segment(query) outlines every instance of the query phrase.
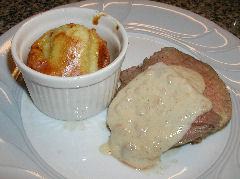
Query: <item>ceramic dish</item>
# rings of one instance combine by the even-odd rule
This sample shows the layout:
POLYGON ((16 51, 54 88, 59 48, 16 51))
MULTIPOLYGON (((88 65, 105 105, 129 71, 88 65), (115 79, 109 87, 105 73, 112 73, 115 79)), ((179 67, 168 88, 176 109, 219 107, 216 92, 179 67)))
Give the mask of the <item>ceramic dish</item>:
POLYGON ((161 157, 161 164, 153 169, 145 171, 134 170, 124 165, 112 157, 101 153, 99 147, 108 140, 109 132, 105 126, 106 115, 105 111, 87 120, 79 122, 65 122, 52 119, 39 112, 30 99, 24 87, 20 86, 18 82, 14 81, 12 76, 18 76, 18 72, 11 68, 11 62, 9 52, 12 37, 19 25, 6 32, 0 39, 0 51, 1 55, 0 66, 0 107, 1 111, 0 116, 0 176, 12 178, 22 178, 94 178, 136 178, 140 179, 177 178, 181 179, 192 178, 207 178, 212 179, 227 178, 234 179, 240 177, 240 124, 239 120, 240 112, 240 85, 239 59, 239 39, 211 22, 191 12, 163 4, 150 1, 135 1, 131 4, 126 1, 112 3, 107 1, 105 5, 93 0, 67 5, 72 6, 85 7, 102 10, 120 20, 128 32, 129 44, 126 60, 123 64, 122 69, 138 64, 146 57, 165 46, 173 46, 184 52, 192 55, 199 59, 207 62, 213 66, 227 85, 232 98, 233 108, 233 114, 231 122, 222 130, 196 145, 187 145, 164 153, 161 157))
POLYGON ((11 51, 14 61, 17 65, 22 73, 27 87, 33 102, 41 112, 55 119, 68 120, 82 120, 97 114, 108 106, 115 93, 122 63, 125 57, 128 44, 127 36, 126 32, 121 23, 109 15, 102 13, 98 11, 86 8, 69 7, 67 8, 61 8, 48 11, 35 16, 31 18, 21 26, 14 36, 11 47, 11 51), (107 46, 110 56, 111 63, 107 66, 93 73, 71 77, 60 77, 43 74, 32 69, 27 66, 27 59, 31 45, 45 33, 50 30, 69 23, 80 24, 90 29, 95 29, 99 36, 107 42, 107 46), (93 23, 95 18, 98 18, 98 24, 93 23))

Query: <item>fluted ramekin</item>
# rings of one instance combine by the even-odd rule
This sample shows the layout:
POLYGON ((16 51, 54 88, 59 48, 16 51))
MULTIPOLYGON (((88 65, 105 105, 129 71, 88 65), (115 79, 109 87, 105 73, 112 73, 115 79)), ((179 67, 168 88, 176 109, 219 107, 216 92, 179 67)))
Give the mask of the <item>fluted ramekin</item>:
POLYGON ((122 63, 125 57, 128 44, 127 34, 123 26, 114 18, 109 15, 102 13, 98 11, 84 8, 72 7, 64 8, 52 10, 39 14, 31 18, 18 29, 12 41, 11 51, 14 61, 22 73, 29 92, 33 102, 40 111, 53 118, 64 120, 80 120, 85 119, 94 115, 105 109, 111 101, 117 88, 117 84, 122 63), (52 76, 40 73, 26 66, 28 53, 33 42, 46 32, 51 29, 55 28, 68 23, 74 23, 83 25, 89 28, 95 28, 99 36, 106 41, 110 54, 111 63, 106 67, 96 72, 75 77, 60 77, 52 76))

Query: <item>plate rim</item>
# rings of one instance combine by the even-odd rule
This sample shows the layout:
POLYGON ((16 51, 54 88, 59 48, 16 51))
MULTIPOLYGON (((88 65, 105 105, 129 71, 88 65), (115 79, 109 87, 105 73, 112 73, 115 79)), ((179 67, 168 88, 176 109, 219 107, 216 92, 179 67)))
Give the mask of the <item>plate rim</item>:
MULTIPOLYGON (((235 37, 233 38, 236 38, 240 41, 238 38, 226 30, 222 28, 213 22, 197 14, 181 8, 170 5, 165 4, 160 2, 150 1, 142 0, 138 2, 150 3, 160 5, 158 4, 163 5, 169 7, 171 7, 180 10, 184 12, 186 12, 192 15, 193 14, 197 16, 199 16, 199 18, 202 18, 207 21, 207 22, 217 26, 217 27, 222 29, 224 32, 229 33, 235 37)), ((3 44, 10 39, 11 39, 18 27, 20 27, 25 21, 34 16, 32 16, 28 18, 21 22, 20 22, 8 30, 0 36, 0 46, 1 48, 3 44)), ((74 6, 78 4, 82 4, 83 2, 82 2, 78 2, 69 4, 65 5, 59 6, 57 8, 64 6, 74 5, 72 6, 74 6)), ((1 55, 5 53, 2 50, 0 53, 1 55)), ((83 1, 85 2, 83 3, 89 2, 89 1, 83 1)), ((231 121, 231 128, 232 126, 233 125, 231 121)), ((238 98, 238 102, 239 104, 239 100, 238 98)))

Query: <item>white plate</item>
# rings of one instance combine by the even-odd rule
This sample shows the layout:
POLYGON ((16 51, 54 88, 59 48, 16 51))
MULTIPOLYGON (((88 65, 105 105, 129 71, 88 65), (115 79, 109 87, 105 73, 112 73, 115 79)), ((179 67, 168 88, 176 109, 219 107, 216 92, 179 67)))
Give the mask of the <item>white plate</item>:
POLYGON ((199 144, 193 145, 187 145, 167 152, 161 156, 161 164, 148 171, 138 171, 124 165, 112 157, 102 154, 99 150, 100 145, 107 141, 109 133, 105 125, 106 115, 106 110, 94 117, 80 122, 65 122, 52 119, 40 113, 32 103, 25 88, 12 78, 19 75, 13 67, 9 52, 12 37, 21 24, 14 27, 0 37, 0 164, 0 178, 7 178, 102 178, 218 178, 240 178, 240 139, 239 132, 240 124, 238 120, 240 105, 240 78, 239 65, 231 65, 239 62, 240 51, 238 47, 240 43, 239 39, 219 27, 213 23, 193 13, 174 7, 159 3, 148 1, 135 1, 131 4, 126 1, 99 3, 93 0, 67 5, 68 6, 82 6, 105 11, 122 21, 128 32, 129 38, 129 47, 123 69, 140 63, 146 57, 166 46, 173 46, 184 52, 192 55, 201 60, 206 61, 214 67, 228 86, 233 101, 233 116, 231 122, 223 130, 209 137, 199 144))

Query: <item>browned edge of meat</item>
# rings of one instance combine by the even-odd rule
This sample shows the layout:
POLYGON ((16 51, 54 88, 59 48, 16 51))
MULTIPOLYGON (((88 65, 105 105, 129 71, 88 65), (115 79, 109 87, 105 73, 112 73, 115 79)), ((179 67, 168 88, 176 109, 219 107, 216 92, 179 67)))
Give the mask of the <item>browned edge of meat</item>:
POLYGON ((208 112, 198 117, 193 123, 191 127, 181 140, 177 143, 174 147, 183 145, 187 143, 198 143, 211 134, 216 132, 224 127, 230 121, 232 113, 232 105, 230 95, 223 81, 219 77, 215 71, 211 66, 207 64, 197 60, 191 56, 180 51, 172 47, 166 47, 157 52, 156 52, 149 58, 145 58, 142 64, 138 66, 134 66, 125 70, 121 72, 120 77, 121 85, 118 90, 120 90, 130 82, 134 78, 140 73, 145 70, 150 66, 158 62, 162 62, 168 65, 176 65, 185 67, 193 70, 199 73, 203 78, 206 86, 203 95, 210 99, 213 105, 212 109, 208 112))

